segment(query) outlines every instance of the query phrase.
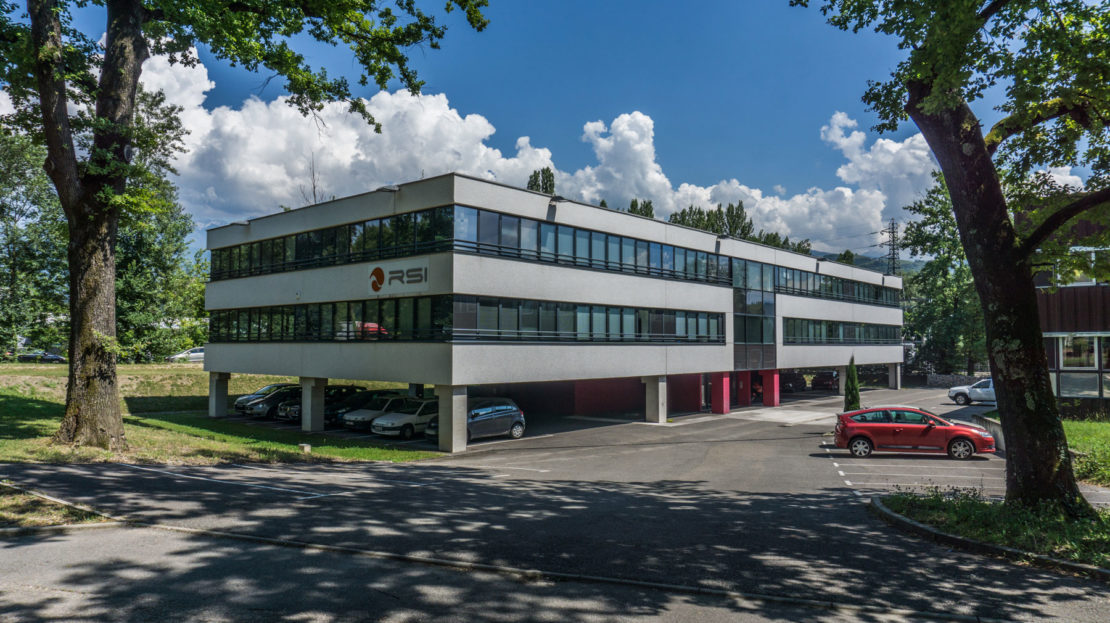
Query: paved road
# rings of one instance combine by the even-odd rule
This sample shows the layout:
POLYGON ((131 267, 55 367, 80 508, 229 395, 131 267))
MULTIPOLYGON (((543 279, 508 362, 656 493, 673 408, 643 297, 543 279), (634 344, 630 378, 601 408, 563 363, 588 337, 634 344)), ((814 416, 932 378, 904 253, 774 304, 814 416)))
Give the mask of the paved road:
MULTIPOLYGON (((411 465, 261 466, 177 467, 102 465, 72 466, 2 465, 0 476, 119 514, 148 521, 450 559, 852 603, 1023 620, 1104 621, 1110 602, 1104 585, 941 548, 893 530, 866 513, 859 486, 883 488, 895 477, 938 482, 957 473, 988 478, 1002 462, 995 457, 961 464, 914 455, 896 455, 857 466, 842 452, 826 448, 828 425, 767 421, 752 410, 725 417, 687 416, 666 426, 586 420, 578 431, 486 447, 477 452, 411 465), (847 474, 864 470, 880 479, 847 474)), ((883 402, 911 402, 909 392, 895 400, 875 394, 883 402)), ((812 408, 796 402, 791 409, 812 408)))
POLYGON ((749 600, 669 593, 651 589, 569 582, 523 582, 490 573, 466 573, 355 556, 269 546, 149 529, 120 528, 62 535, 24 537, 0 540, 0 620, 7 622, 194 621, 270 622, 275 621, 500 621, 619 622, 672 621, 712 623, 794 621, 848 622, 861 620, 859 615, 749 600))

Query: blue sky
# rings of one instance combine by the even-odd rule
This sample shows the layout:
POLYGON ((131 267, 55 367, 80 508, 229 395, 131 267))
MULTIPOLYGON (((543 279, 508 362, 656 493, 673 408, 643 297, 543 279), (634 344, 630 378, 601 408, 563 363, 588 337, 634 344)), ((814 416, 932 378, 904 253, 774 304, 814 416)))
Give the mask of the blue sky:
MULTIPOLYGON (((480 34, 470 29, 457 13, 448 17, 449 33, 441 50, 416 50, 411 56, 425 84, 423 93, 445 93, 460 112, 482 114, 498 129, 488 144, 509 150, 518 136, 531 136, 533 144, 549 146, 561 168, 578 168, 593 162, 591 148, 579 138, 582 123, 638 109, 655 120, 657 158, 671 178, 703 184, 738 176, 769 187, 777 183, 793 191, 836 184, 835 169, 843 162, 821 142, 818 130, 835 110, 846 111, 866 129, 875 121, 859 99, 869 78, 884 78, 900 57, 891 39, 870 33, 848 34, 827 25, 818 10, 789 7, 785 1, 703 1, 685 4, 659 1, 493 0, 486 12, 491 24, 480 34)), ((205 105, 235 105, 252 94, 268 100, 282 93, 278 80, 263 88, 263 77, 221 64, 202 53, 216 86, 205 105)), ((343 49, 314 45, 311 61, 355 77, 350 59, 343 49)), ((917 130, 909 125, 890 138, 903 138, 917 130)), ((362 95, 371 96, 377 89, 364 89, 362 95)))
MULTIPOLYGON (((743 201, 758 227, 799 238, 811 238, 816 249, 874 251, 875 232, 930 186, 934 160, 912 123, 882 137, 870 130, 876 119, 859 100, 869 79, 883 80, 902 57, 893 40, 873 33, 844 33, 826 24, 818 9, 791 8, 786 0, 670 2, 647 0, 490 0, 488 29, 475 34, 458 13, 445 17, 450 30, 440 50, 416 49, 410 55, 425 85, 419 98, 397 89, 359 91, 385 129, 376 136, 338 105, 324 109, 321 125, 301 117, 284 104, 282 82, 226 65, 201 48, 201 65, 190 70, 154 57, 144 66, 143 81, 183 107, 182 119, 191 132, 177 166, 181 200, 202 229, 311 202, 304 191, 314 164, 324 196, 342 196, 455 170, 521 186, 536 167, 553 166, 559 195, 624 207, 632 197, 653 199, 660 217, 687 206, 743 201)), ((313 64, 354 78, 357 74, 350 54, 300 37, 295 42, 313 64)), ((78 24, 94 36, 103 31, 103 10, 94 6, 78 13, 78 24)), ((440 0, 423 3, 442 16, 440 0)), ((989 124, 989 106, 976 108, 989 124)))

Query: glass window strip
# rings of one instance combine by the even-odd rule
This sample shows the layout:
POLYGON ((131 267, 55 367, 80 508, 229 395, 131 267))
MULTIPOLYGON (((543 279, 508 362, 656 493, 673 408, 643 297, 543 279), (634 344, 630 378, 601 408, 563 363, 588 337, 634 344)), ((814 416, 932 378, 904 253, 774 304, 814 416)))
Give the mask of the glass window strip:
POLYGON ((783 318, 783 345, 902 345, 901 326, 843 322, 811 319, 783 318))
POLYGON ((894 307, 900 306, 900 290, 668 245, 561 225, 465 206, 450 205, 347 224, 211 250, 211 281, 335 265, 404 257, 452 250, 567 264, 599 270, 629 272, 663 278, 703 282, 801 296, 894 307))
POLYGON ((439 295, 305 304, 211 311, 211 342, 221 343, 372 341, 437 341, 504 340, 539 342, 555 341, 725 344, 724 314, 683 310, 634 308, 464 295, 439 295))

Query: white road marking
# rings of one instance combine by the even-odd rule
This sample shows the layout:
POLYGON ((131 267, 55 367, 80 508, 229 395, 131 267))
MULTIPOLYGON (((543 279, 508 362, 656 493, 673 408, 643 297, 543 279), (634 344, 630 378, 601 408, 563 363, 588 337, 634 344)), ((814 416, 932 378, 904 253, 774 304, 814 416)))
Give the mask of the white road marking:
MULTIPOLYGON (((506 440, 492 441, 483 441, 479 443, 471 444, 470 447, 477 448, 505 443, 518 442, 522 440, 516 439, 504 439, 506 440)), ((533 437, 529 437, 526 439, 540 439, 553 436, 553 434, 546 434, 533 437)))
MULTIPOLYGON (((977 469, 980 471, 1005 471, 1005 468, 999 467, 982 467, 954 466, 927 465, 929 466, 921 466, 930 469, 977 469)), ((889 464, 873 465, 868 465, 860 463, 853 463, 852 468, 873 469, 887 469, 891 466, 889 464)), ((911 464, 899 464, 899 466, 908 467, 915 467, 911 464)))
POLYGON ((511 470, 530 471, 532 472, 547 473, 552 470, 518 467, 513 467, 501 465, 461 465, 462 467, 466 467, 483 469, 500 470, 504 469, 511 470))
POLYGON ((852 492, 857 496, 862 496, 863 494, 858 490, 853 489, 852 492))
POLYGON ((852 482, 847 480, 845 480, 846 485, 851 486, 849 487, 853 486, 852 482))
POLYGON ((309 495, 315 495, 314 492, 261 485, 242 483, 234 481, 187 475, 169 471, 143 467, 127 464, 118 464, 132 469, 160 473, 180 478, 197 480, 238 486, 251 488, 255 488, 309 495))
POLYGON ((836 467, 840 467, 838 463, 837 462, 833 462, 833 466, 836 467))
POLYGON ((845 472, 841 471, 838 471, 838 474, 842 477, 844 477, 845 476, 845 472))
MULTIPOLYGON (((939 487, 940 485, 933 483, 862 483, 858 486, 865 487, 939 487)), ((983 486, 968 487, 968 488, 999 490, 1005 490, 1005 487, 983 486)))
MULTIPOLYGON (((949 475, 927 474, 901 473, 892 473, 884 472, 880 474, 876 474, 872 472, 847 472, 848 475, 879 475, 885 477, 889 477, 893 476, 904 477, 935 478, 960 478, 989 479, 1002 480, 1002 478, 997 476, 971 475, 949 475)), ((841 475, 845 475, 842 471, 841 475)))

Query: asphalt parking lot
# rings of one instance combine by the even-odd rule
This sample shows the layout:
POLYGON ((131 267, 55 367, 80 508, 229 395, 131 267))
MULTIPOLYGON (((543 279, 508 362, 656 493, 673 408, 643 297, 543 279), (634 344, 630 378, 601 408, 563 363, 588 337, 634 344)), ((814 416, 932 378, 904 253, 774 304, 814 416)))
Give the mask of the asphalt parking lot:
MULTIPOLYGON (((627 421, 582 420, 573 430, 481 447, 465 454, 408 464, 158 466, 154 465, 0 465, 0 476, 44 492, 146 523, 465 562, 475 562, 644 582, 711 588, 929 612, 1023 620, 1103 621, 1110 605, 1104 585, 943 548, 893 529, 868 514, 862 501, 869 492, 888 489, 900 482, 943 485, 951 481, 992 484, 1002 459, 961 462, 912 454, 849 462, 847 453, 827 447, 832 397, 808 397, 773 410, 746 409, 726 416, 688 415, 659 426, 627 421)), ((865 404, 896 402, 935 406, 937 390, 918 395, 911 390, 895 395, 865 392, 865 404)))

